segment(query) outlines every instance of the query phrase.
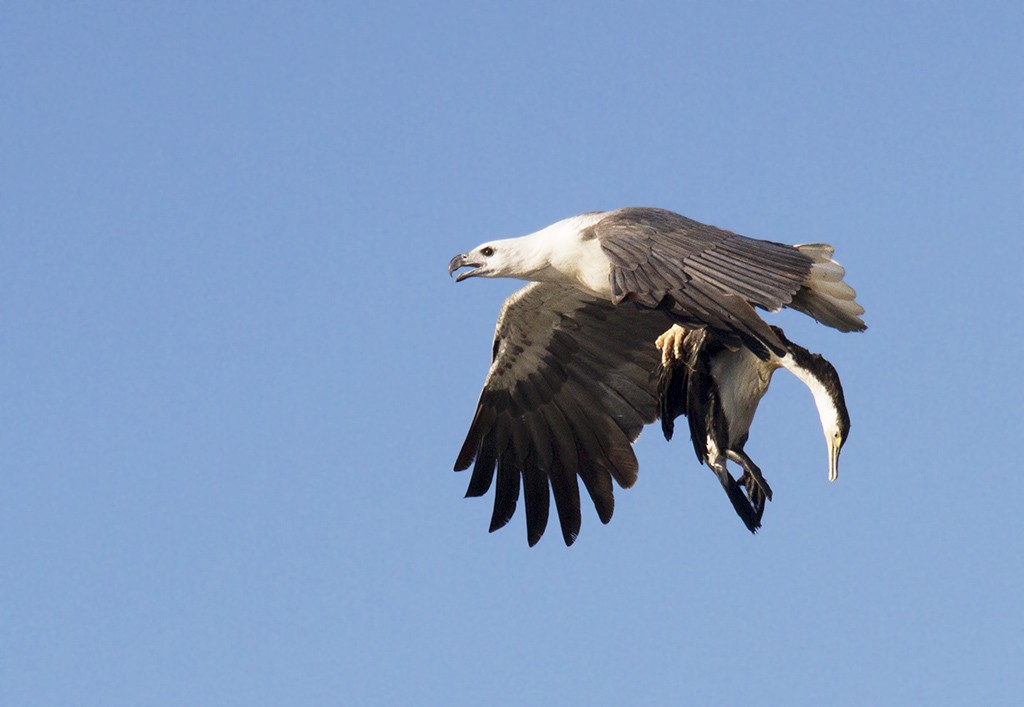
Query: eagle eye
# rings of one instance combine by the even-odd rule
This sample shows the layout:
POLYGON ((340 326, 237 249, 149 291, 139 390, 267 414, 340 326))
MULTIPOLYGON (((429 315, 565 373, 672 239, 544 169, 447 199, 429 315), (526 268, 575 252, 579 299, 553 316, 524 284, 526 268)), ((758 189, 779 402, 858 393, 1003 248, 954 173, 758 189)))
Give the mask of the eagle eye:
POLYGON ((481 254, 485 257, 491 257, 495 251, 493 247, 488 246, 481 249, 481 254))

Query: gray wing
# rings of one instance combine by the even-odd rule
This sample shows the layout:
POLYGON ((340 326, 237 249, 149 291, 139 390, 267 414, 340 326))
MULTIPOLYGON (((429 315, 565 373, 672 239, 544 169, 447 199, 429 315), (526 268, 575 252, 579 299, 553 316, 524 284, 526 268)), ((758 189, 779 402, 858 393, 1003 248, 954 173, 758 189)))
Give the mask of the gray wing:
POLYGON ((529 545, 534 545, 544 532, 549 515, 550 485, 566 545, 572 544, 580 529, 580 496, 576 476, 582 479, 603 523, 610 521, 614 505, 612 479, 626 489, 637 479, 638 465, 631 445, 645 425, 657 419, 658 401, 654 372, 660 357, 654 341, 672 323, 666 313, 617 306, 562 285, 535 282, 514 293, 504 304, 497 323, 492 362, 468 435, 455 463, 456 471, 474 466, 466 496, 482 496, 495 483, 494 507, 490 527, 491 532, 505 525, 515 512, 522 479, 529 545))
POLYGON ((793 246, 753 239, 700 223, 666 210, 647 208, 628 208, 612 212, 592 227, 611 264, 610 280, 614 302, 629 300, 645 308, 661 308, 672 313, 678 322, 687 327, 709 327, 730 343, 743 343, 764 359, 769 348, 781 357, 786 351, 784 345, 754 310, 754 306, 773 311, 790 304, 809 276, 814 260, 793 246))

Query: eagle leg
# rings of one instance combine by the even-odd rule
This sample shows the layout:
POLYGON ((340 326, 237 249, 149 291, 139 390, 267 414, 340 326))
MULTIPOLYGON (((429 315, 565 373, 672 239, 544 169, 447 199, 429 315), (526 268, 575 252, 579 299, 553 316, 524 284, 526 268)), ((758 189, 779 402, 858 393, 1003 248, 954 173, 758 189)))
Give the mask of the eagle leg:
POLYGON ((655 342, 656 346, 660 349, 662 356, 662 366, 667 368, 675 362, 682 360, 683 344, 687 330, 677 324, 673 324, 672 327, 667 330, 658 337, 655 342))

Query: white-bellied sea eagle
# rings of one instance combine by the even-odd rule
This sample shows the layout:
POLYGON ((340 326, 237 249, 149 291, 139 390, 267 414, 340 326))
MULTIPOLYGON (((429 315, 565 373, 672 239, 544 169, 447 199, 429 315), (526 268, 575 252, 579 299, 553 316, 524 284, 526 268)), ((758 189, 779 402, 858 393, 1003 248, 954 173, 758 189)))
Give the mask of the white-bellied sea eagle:
POLYGON ((492 362, 466 439, 454 466, 457 471, 473 467, 466 496, 480 496, 496 485, 490 531, 503 527, 512 517, 522 488, 529 545, 535 545, 545 530, 553 494, 565 544, 573 544, 581 525, 579 477, 590 495, 602 523, 610 522, 614 505, 612 479, 625 489, 637 480, 638 464, 631 446, 644 426, 658 418, 658 382, 655 375, 661 355, 654 341, 675 323, 689 330, 704 328, 729 347, 745 347, 762 360, 788 355, 787 344, 754 311, 794 308, 839 331, 859 331, 865 328, 853 289, 843 282, 844 268, 832 259, 833 247, 824 244, 792 245, 752 239, 656 208, 627 208, 572 217, 525 236, 487 242, 450 260, 449 274, 464 268, 455 281, 476 277, 507 277, 531 281, 505 301, 498 319, 492 351, 492 362))

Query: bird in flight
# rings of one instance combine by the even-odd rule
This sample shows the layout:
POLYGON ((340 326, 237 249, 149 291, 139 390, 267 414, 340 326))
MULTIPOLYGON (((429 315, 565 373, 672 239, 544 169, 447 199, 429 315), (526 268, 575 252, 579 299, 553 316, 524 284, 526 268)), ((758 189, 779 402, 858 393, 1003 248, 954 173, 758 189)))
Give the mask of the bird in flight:
POLYGON ((748 238, 657 208, 629 208, 570 217, 527 236, 486 242, 451 259, 448 269, 458 283, 472 277, 506 277, 530 281, 504 302, 496 325, 491 364, 467 437, 456 460, 455 470, 472 469, 466 496, 482 496, 495 485, 491 532, 510 522, 522 492, 529 545, 537 544, 546 527, 553 495, 564 541, 571 546, 581 527, 580 493, 577 478, 581 479, 602 522, 610 522, 614 507, 612 480, 625 489, 635 483, 639 467, 631 446, 645 425, 657 419, 660 407, 656 371, 663 359, 655 341, 674 326, 705 331, 726 347, 748 351, 757 360, 769 362, 793 355, 782 331, 771 327, 754 311, 793 308, 840 332, 865 330, 853 289, 843 281, 844 268, 832 259, 833 247, 824 244, 790 245, 748 238))

